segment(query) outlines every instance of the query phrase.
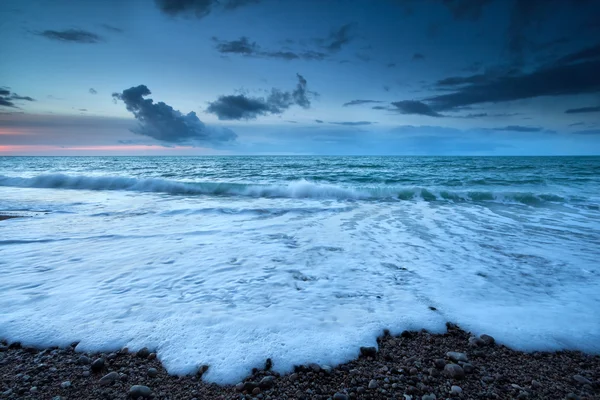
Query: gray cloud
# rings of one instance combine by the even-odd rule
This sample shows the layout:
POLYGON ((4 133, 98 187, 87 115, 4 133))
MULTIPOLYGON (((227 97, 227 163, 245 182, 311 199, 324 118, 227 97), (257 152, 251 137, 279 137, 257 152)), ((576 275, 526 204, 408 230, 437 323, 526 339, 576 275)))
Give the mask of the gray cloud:
POLYGON ((411 60, 416 61, 424 60, 425 58, 425 56, 423 54, 419 53, 414 53, 411 60))
POLYGON ((409 100, 404 100, 391 103, 395 108, 396 106, 397 111, 403 114, 412 114, 429 116, 434 117, 442 117, 442 115, 436 112, 428 105, 424 103, 419 101, 409 100))
POLYGON ((103 41, 102 37, 94 33, 87 31, 79 29, 70 29, 62 31, 46 30, 37 34, 51 40, 66 42, 70 42, 87 44, 96 43, 103 41))
POLYGON ((218 52, 222 54, 238 54, 246 57, 267 58, 290 60, 300 59, 312 61, 313 60, 319 61, 324 59, 328 56, 325 53, 316 51, 292 51, 283 49, 277 50, 265 50, 255 42, 251 42, 249 38, 243 36, 238 39, 229 41, 220 39, 216 37, 211 38, 216 43, 215 47, 218 52))
POLYGON ((589 107, 585 107, 573 109, 569 109, 565 111, 565 113, 570 114, 585 113, 589 113, 600 112, 600 106, 591 106, 589 107))
POLYGON ((543 130, 543 128, 539 127, 520 126, 518 125, 510 125, 508 126, 496 128, 492 128, 492 130, 497 131, 504 131, 523 132, 539 132, 543 130))
POLYGON ((329 124, 341 125, 346 126, 360 126, 371 125, 375 123, 376 122, 366 121, 345 121, 341 122, 329 122, 329 124))
POLYGON ((585 130, 577 131, 573 132, 573 133, 581 135, 600 135, 600 129, 588 129, 590 130, 585 130))
POLYGON ((273 88, 267 97, 249 97, 243 94, 237 95, 229 95, 221 96, 215 101, 210 103, 205 111, 217 115, 220 120, 230 120, 253 119, 261 115, 274 114, 281 114, 293 105, 297 105, 304 108, 310 108, 310 101, 309 96, 317 94, 307 90, 307 82, 302 75, 297 74, 298 83, 293 91, 284 91, 273 88))
POLYGON ((94 88, 90 88, 89 91, 89 93, 94 95, 98 93, 97 92, 94 88))
POLYGON ((316 118, 315 122, 320 124, 324 123, 324 121, 317 119, 316 118))
POLYGON ((364 100, 358 99, 360 100, 353 100, 343 104, 343 107, 358 105, 368 104, 377 103, 382 103, 382 101, 372 100, 364 100))
POLYGON ((144 84, 124 90, 122 93, 112 93, 114 100, 121 100, 125 103, 127 110, 131 112, 139 122, 138 126, 130 131, 138 134, 148 136, 161 141, 173 143, 184 143, 188 142, 197 143, 217 144, 235 140, 237 136, 234 132, 226 128, 209 127, 199 120, 195 113, 191 112, 185 115, 163 102, 154 103, 152 99, 144 98, 152 93, 144 84))
POLYGON ((583 122, 578 122, 576 123, 569 124, 570 127, 577 126, 581 126, 586 124, 583 122))
POLYGON ((354 38, 352 32, 357 24, 354 23, 347 23, 339 28, 332 30, 328 36, 323 38, 318 38, 314 41, 319 44, 319 46, 325 50, 330 53, 335 53, 339 51, 346 45, 351 42, 354 38))
POLYGON ((107 30, 113 32, 119 33, 123 33, 124 31, 123 29, 107 24, 101 24, 102 27, 107 30))
POLYGON ((438 111, 451 111, 479 104, 505 102, 547 96, 571 95, 600 92, 600 75, 596 72, 600 70, 600 44, 565 56, 549 66, 545 66, 528 73, 516 73, 510 70, 503 75, 492 73, 481 74, 468 77, 452 77, 437 82, 438 86, 453 86, 457 88, 452 92, 430 97, 420 101, 414 101, 407 103, 399 102, 398 108, 405 113, 439 116, 438 111))
POLYGON ((171 16, 176 16, 180 15, 185 16, 194 16, 198 18, 202 18, 208 15, 215 10, 219 9, 229 11, 245 6, 259 3, 261 0, 155 0, 156 3, 160 10, 164 13, 171 16))
POLYGON ((4 87, 0 87, 0 106, 5 107, 16 108, 20 108, 14 103, 21 101, 27 101, 32 102, 36 100, 29 96, 21 96, 15 93, 10 91, 9 88, 4 87))

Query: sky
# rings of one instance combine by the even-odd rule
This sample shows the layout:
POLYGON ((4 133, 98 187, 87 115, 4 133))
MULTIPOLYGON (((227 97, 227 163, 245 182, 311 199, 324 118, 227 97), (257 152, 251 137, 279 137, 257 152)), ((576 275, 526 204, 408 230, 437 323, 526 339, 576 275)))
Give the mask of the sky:
POLYGON ((600 0, 116 0, 94 1, 56 0, 3 0, 0 4, 0 155, 234 155, 259 154, 378 155, 600 155, 600 0))

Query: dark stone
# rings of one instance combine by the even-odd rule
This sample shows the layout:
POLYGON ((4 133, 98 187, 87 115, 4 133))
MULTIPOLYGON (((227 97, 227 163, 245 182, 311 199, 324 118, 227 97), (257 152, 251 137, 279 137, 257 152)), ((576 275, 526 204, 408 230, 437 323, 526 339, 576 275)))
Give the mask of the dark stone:
POLYGON ((348 396, 342 393, 338 393, 340 392, 336 393, 335 393, 333 397, 333 400, 347 400, 348 398, 348 396))
POLYGON ((111 384, 119 378, 119 374, 117 372, 113 371, 105 375, 101 378, 100 377, 99 384, 102 385, 109 385, 111 384))
POLYGON ((145 359, 149 356, 150 352, 148 348, 147 347, 143 347, 145 348, 140 349, 136 354, 137 357, 145 359))
POLYGON ((83 355, 79 357, 77 362, 78 362, 79 365, 87 365, 91 363, 91 362, 90 358, 84 355, 83 355))
POLYGON ((402 332, 401 335, 402 338, 412 338, 414 336, 412 332, 408 331, 406 331, 406 330, 402 332))
POLYGON ((443 370, 446 364, 446 361, 443 359, 437 359, 433 361, 435 362, 434 363, 435 367, 441 370, 442 368, 443 370))
POLYGON ((141 398, 147 398, 151 397, 152 393, 151 389, 149 387, 141 385, 132 385, 129 391, 129 396, 134 399, 141 398))
POLYGON ((491 336, 486 334, 484 334, 480 336, 480 339, 483 340, 484 343, 489 346, 489 345, 493 345, 495 343, 495 339, 491 336))
POLYGON ((447 377, 454 379, 462 379, 465 377, 465 373, 462 367, 457 364, 446 364, 444 368, 444 372, 447 377))
POLYGON ((94 372, 100 372, 104 369, 105 365, 105 362, 103 358, 98 358, 92 362, 91 366, 91 370, 94 372))
POLYGON ((259 387, 262 389, 267 389, 271 388, 274 384, 274 377, 272 376, 265 376, 259 383, 259 387))
POLYGON ((251 381, 249 381, 244 383, 243 390, 241 391, 247 391, 245 392, 251 393, 255 387, 256 388, 258 385, 258 383, 251 381))
POLYGON ((273 364, 271 359, 269 358, 268 357, 265 363, 265 370, 268 371, 272 369, 273 364))
POLYGON ((152 378, 158 376, 158 370, 155 368, 149 368, 148 371, 148 376, 152 378))
POLYGON ((370 357, 375 358, 377 354, 377 349, 374 347, 360 347, 360 352, 362 356, 366 357, 370 357))

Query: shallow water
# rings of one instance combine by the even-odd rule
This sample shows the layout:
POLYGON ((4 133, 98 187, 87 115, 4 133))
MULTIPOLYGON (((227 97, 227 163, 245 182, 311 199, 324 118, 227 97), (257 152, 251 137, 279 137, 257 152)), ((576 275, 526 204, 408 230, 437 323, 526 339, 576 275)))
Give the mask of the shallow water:
POLYGON ((171 373, 190 373, 203 364, 212 365, 205 379, 232 384, 271 357, 277 370, 284 372, 303 362, 336 364, 357 356, 359 346, 374 345, 381 330, 427 329, 443 332, 445 321, 452 321, 473 332, 491 334, 500 342, 519 349, 577 349, 600 353, 600 158, 596 157, 170 157, 0 157, 0 210, 32 216, 0 221, 0 337, 42 346, 80 341, 80 350, 152 347, 171 373))

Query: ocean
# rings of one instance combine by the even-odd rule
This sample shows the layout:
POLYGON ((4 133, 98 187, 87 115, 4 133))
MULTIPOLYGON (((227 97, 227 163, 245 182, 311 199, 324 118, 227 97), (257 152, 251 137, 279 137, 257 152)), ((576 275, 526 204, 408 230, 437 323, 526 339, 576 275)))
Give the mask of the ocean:
POLYGON ((290 371, 294 365, 312 362, 334 365, 357 357, 360 346, 373 346, 384 328, 396 333, 413 328, 443 333, 447 320, 477 334, 488 333, 500 343, 521 350, 575 349, 600 353, 600 157, 229 157, 0 157, 0 214, 25 216, 0 222, 0 338, 38 346, 65 345, 79 340, 78 351, 151 348, 172 374, 194 373, 203 363, 211 366, 203 378, 218 383, 235 383, 270 358, 278 372, 290 371))

